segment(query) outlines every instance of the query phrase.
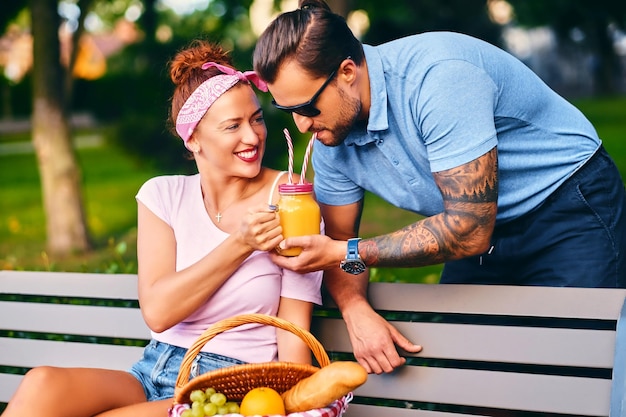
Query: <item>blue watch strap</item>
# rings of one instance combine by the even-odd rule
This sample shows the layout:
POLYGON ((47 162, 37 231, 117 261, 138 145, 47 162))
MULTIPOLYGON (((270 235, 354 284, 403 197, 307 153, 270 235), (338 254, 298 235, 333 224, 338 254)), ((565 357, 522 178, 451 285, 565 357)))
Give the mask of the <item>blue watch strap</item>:
POLYGON ((360 259, 360 258, 358 250, 358 244, 361 239, 362 238, 350 238, 352 239, 348 239, 347 248, 347 254, 346 258, 347 260, 351 260, 360 259))

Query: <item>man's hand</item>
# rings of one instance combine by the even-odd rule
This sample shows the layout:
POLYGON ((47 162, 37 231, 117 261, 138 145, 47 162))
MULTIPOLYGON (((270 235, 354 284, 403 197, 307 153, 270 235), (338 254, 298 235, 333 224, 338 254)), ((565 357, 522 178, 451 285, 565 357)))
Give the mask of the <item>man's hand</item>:
POLYGON ((399 331, 367 305, 363 305, 352 309, 344 317, 350 337, 355 357, 360 364, 370 373, 380 374, 384 372, 389 373, 406 362, 405 358, 401 357, 396 350, 397 346, 408 352, 416 353, 422 350, 421 346, 414 344, 404 337, 399 331))
POLYGON ((299 256, 289 257, 282 256, 274 252, 270 253, 271 260, 279 266, 300 273, 305 273, 333 268, 337 268, 342 259, 344 259, 346 251, 346 241, 336 241, 325 235, 311 235, 307 236, 292 237, 285 240, 280 243, 280 249, 286 249, 292 247, 302 247, 303 251, 299 256))

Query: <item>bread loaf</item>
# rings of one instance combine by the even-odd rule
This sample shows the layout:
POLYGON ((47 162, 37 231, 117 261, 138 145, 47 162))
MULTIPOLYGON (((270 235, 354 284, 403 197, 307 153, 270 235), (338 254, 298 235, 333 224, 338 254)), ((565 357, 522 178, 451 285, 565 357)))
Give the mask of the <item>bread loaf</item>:
POLYGON ((355 362, 347 361, 336 361, 322 368, 310 376, 301 380, 288 390, 283 393, 282 397, 285 404, 286 413, 300 412, 325 407, 365 383, 367 379, 367 371, 362 366, 355 362))

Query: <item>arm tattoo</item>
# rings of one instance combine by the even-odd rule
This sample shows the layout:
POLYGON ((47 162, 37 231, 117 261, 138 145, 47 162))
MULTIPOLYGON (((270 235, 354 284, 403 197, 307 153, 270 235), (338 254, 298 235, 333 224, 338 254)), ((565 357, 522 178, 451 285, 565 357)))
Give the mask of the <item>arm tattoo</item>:
POLYGON ((361 255, 368 266, 421 266, 439 263, 481 253, 486 250, 495 222, 498 195, 497 150, 495 148, 484 155, 464 165, 445 171, 434 173, 434 177, 443 197, 444 211, 436 215, 426 218, 392 233, 364 240, 360 244, 361 255))

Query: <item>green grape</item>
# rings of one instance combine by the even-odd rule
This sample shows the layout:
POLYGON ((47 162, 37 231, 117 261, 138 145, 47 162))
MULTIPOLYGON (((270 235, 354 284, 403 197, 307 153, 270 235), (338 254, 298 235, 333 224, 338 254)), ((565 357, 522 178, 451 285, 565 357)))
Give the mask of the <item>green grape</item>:
POLYGON ((202 409, 205 403, 204 402, 194 401, 191 405, 191 409, 193 410, 198 409, 202 409))
POLYGON ((191 417, 205 417, 203 408, 201 407, 197 408, 192 408, 191 411, 191 417))
POLYGON ((206 388, 205 392, 206 398, 210 398, 210 396, 216 393, 216 390, 214 388, 210 387, 208 388, 206 388))
POLYGON ((191 409, 186 409, 181 412, 180 417, 192 417, 192 413, 191 409))
POLYGON ((228 414, 228 407, 224 405, 217 407, 217 414, 219 415, 223 415, 228 414))
POLYGON ((216 404, 219 408, 219 406, 223 406, 226 402, 226 396, 222 393, 217 392, 211 395, 209 400, 210 402, 216 404))
POLYGON ((238 414, 240 409, 238 403, 237 403, 233 401, 228 401, 223 405, 227 407, 228 411, 227 415, 228 414, 238 414))
POLYGON ((213 416, 216 414, 217 414, 218 407, 213 403, 206 403, 203 408, 204 414, 206 416, 213 416))
POLYGON ((190 394, 190 400, 193 402, 200 402, 202 403, 206 401, 207 397, 207 396, 203 390, 197 389, 199 390, 193 390, 190 394))

